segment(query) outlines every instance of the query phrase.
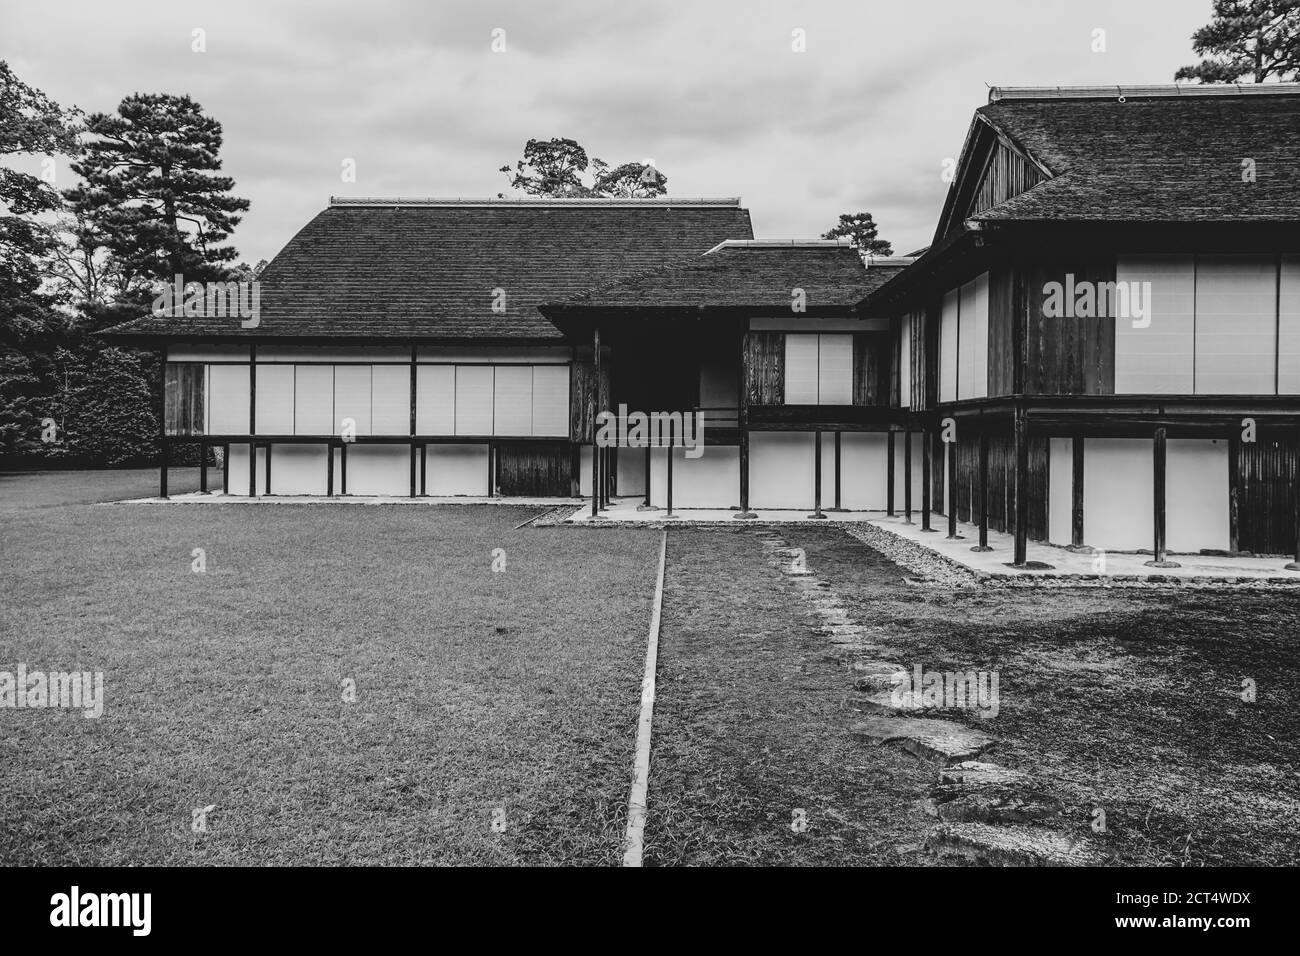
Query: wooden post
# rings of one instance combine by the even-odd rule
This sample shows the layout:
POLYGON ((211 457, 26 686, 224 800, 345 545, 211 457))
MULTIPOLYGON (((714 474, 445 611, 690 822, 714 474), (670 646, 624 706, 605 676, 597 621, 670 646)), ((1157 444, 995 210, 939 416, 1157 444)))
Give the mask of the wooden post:
POLYGON ((487 495, 489 498, 494 496, 495 488, 494 443, 489 440, 487 444, 487 495))
POLYGON ((750 509, 750 440, 748 422, 749 384, 751 373, 749 362, 749 332, 743 332, 741 336, 741 370, 738 403, 739 453, 739 490, 740 494, 739 511, 734 517, 738 519, 747 520, 756 519, 757 515, 750 509))
POLYGON ((222 481, 222 491, 224 495, 229 495, 230 448, 229 443, 224 444, 223 458, 222 481))
POLYGON ((427 496, 427 445, 421 444, 419 447, 420 471, 420 496, 427 496))
POLYGON ((886 483, 887 505, 887 515, 892 518, 895 514, 895 432, 891 427, 887 432, 887 453, 886 460, 887 470, 886 483))
POLYGON ((1165 427, 1157 427, 1154 432, 1153 441, 1153 560, 1144 562, 1145 566, 1160 568, 1175 568, 1181 566, 1168 560, 1166 548, 1166 479, 1167 431, 1165 427))
POLYGON ((993 550, 988 544, 988 461, 989 439, 987 425, 981 421, 978 454, 979 543, 970 550, 982 553, 993 550))
POLYGON ((666 517, 674 517, 673 512, 673 464, 674 434, 671 418, 668 422, 669 438, 669 443, 667 451, 666 501, 666 517))
POLYGON ((409 433, 411 442, 410 453, 410 469, 409 496, 413 498, 417 495, 416 476, 416 464, 417 446, 415 442, 417 422, 417 348, 413 343, 410 351, 409 400, 409 433))
POLYGON ((904 434, 904 504, 905 524, 912 524, 912 439, 912 434, 909 421, 904 434))
POLYGON ((272 494, 271 478, 272 446, 269 442, 265 446, 265 455, 264 462, 265 470, 264 491, 267 496, 272 494))
POLYGON ((327 497, 333 497, 334 493, 334 469, 335 449, 332 442, 327 445, 327 497))
MULTIPOLYGON (((250 345, 250 402, 249 435, 256 435, 256 345, 250 345)), ((256 497, 256 445, 250 438, 249 449, 250 456, 249 463, 249 498, 256 497)))
POLYGON ((598 517, 600 505, 600 473, 599 448, 597 442, 596 416, 599 410, 601 376, 600 353, 600 335, 598 326, 593 326, 593 382, 591 392, 589 426, 592 432, 592 485, 591 489, 592 501, 592 518, 598 517))
POLYGON ((638 506, 638 511, 649 511, 658 509, 651 502, 652 470, 652 458, 653 446, 650 438, 647 434, 644 463, 644 502, 638 506))
POLYGON ((161 437, 159 450, 160 460, 159 497, 165 499, 169 497, 168 475, 169 457, 169 444, 165 435, 161 437))
POLYGON ((813 519, 825 519, 826 515, 822 512, 822 431, 816 428, 815 433, 814 458, 814 513, 807 517, 813 519))
POLYGON ((208 494, 208 468, 207 463, 208 445, 203 442, 199 442, 200 460, 200 492, 204 494, 208 494))
POLYGON ((1293 498, 1295 539, 1293 556, 1294 560, 1285 565, 1285 569, 1293 571, 1300 571, 1300 423, 1297 423, 1294 433, 1296 460, 1293 472, 1293 498))
POLYGON ((347 453, 350 442, 342 442, 340 445, 340 493, 345 496, 348 494, 347 489, 347 453))
POLYGON ((1022 567, 1027 559, 1028 485, 1028 436, 1027 411, 1023 406, 1017 406, 1014 412, 1013 427, 1014 436, 1013 440, 1015 461, 1014 476, 1014 506, 1015 516, 1013 565, 1022 567))
POLYGON ((933 447, 932 436, 927 426, 922 429, 922 522, 921 531, 926 532, 932 532, 936 530, 931 527, 932 482, 932 467, 933 447))
POLYGON ((834 510, 838 511, 842 510, 841 479, 841 432, 837 429, 834 434, 834 510))
POLYGON ((947 510, 948 528, 947 539, 952 540, 957 540, 965 538, 957 532, 957 519, 958 447, 955 435, 953 441, 945 443, 945 448, 947 464, 947 491, 945 497, 945 506, 947 510))
POLYGON ((1072 438, 1072 533, 1071 549, 1080 550, 1087 550, 1084 541, 1084 502, 1085 446, 1083 437, 1077 435, 1072 438))
POLYGON ((1229 473, 1229 519, 1230 551, 1234 553, 1240 552, 1240 458, 1241 430, 1234 426, 1230 431, 1228 439, 1229 473))

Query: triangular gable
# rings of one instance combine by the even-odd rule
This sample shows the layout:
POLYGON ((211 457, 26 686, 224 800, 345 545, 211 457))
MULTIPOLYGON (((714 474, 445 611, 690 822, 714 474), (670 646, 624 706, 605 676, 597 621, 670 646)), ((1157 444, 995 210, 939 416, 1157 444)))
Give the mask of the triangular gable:
POLYGON ((966 219, 1021 194, 1051 177, 1050 172, 981 115, 977 113, 962 152, 934 240, 935 245, 956 229, 966 219))

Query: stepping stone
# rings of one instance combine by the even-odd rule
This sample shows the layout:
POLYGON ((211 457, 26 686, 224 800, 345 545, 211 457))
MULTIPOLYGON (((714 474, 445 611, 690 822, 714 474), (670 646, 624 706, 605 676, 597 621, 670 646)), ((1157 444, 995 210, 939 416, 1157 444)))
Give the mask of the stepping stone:
POLYGON ((941 771, 939 782, 930 792, 930 809, 942 819, 952 822, 972 822, 1009 824, 1044 821, 1058 817, 1062 811, 1060 801, 1043 791, 1029 774, 988 763, 968 761, 941 771))
POLYGON ((957 763, 977 756, 995 742, 989 735, 954 722, 935 719, 914 717, 879 717, 869 718, 852 726, 851 733, 865 742, 879 746, 894 744, 921 758, 945 764, 957 763))
POLYGON ((943 785, 963 785, 968 787, 979 788, 1000 786, 1007 787, 1021 786, 1030 783, 1031 777, 1026 773, 991 763, 976 761, 965 761, 940 770, 939 783, 943 785))
POLYGON ((877 677, 860 677, 855 680, 855 689, 864 692, 848 699, 849 707, 861 713, 877 716, 908 716, 917 712, 895 705, 892 689, 883 688, 873 683, 877 677))
POLYGON ((815 630, 827 637, 831 642, 839 644, 858 643, 864 632, 862 628, 854 624, 836 624, 832 625, 820 625, 815 630))
POLYGON ((1027 826, 1002 827, 979 823, 945 823, 939 825, 926 840, 925 849, 939 857, 958 858, 971 863, 994 866, 1077 866, 1096 865, 1101 862, 1100 854, 1086 844, 1053 830, 1027 826))
POLYGON ((906 668, 901 665, 886 661, 876 660, 859 660, 851 663, 851 669, 855 675, 882 675, 888 677, 898 673, 907 674, 906 668))

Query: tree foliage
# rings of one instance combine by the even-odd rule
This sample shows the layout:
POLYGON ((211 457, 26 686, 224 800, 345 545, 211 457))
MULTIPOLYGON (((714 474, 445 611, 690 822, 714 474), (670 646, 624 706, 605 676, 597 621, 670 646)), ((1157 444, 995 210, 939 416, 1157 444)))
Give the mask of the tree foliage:
POLYGON ((852 246, 865 256, 878 256, 887 257, 893 255, 892 245, 887 241, 878 238, 878 228, 870 212, 861 212, 853 214, 841 214, 837 225, 823 234, 822 239, 849 238, 852 246))
POLYGON ((1272 77, 1283 80, 1300 78, 1300 0, 1214 0, 1212 21, 1192 35, 1194 52, 1205 58, 1196 64, 1182 67, 1175 75, 1176 80, 1192 79, 1205 83, 1232 83, 1246 77, 1258 84, 1272 77))
POLYGON ((654 167, 640 163, 625 163, 612 168, 601 159, 589 156, 585 149, 573 139, 553 138, 545 141, 530 138, 525 146, 523 157, 512 166, 506 165, 499 170, 506 174, 510 187, 528 195, 556 198, 588 198, 603 197, 644 198, 665 194, 667 186, 667 177, 654 167))

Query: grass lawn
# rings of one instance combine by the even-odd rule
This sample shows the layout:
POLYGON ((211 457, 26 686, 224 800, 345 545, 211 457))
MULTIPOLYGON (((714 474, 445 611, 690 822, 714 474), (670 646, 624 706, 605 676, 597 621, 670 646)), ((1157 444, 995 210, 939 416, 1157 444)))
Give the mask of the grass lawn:
POLYGON ((833 529, 800 529, 786 538, 806 550, 808 565, 844 597, 846 607, 860 622, 885 624, 907 667, 919 662, 928 670, 998 670, 1000 677, 1001 712, 991 720, 950 712, 940 715, 986 729, 1000 741, 985 759, 1040 774, 1066 807, 1065 829, 1093 841, 1107 859, 1120 865, 1296 865, 1300 858, 1300 596, 1293 591, 1061 590, 933 590, 903 584, 901 571, 867 546, 833 529), (1243 678, 1255 681, 1256 701, 1242 700, 1243 678), (1093 833, 1094 810, 1105 811, 1106 833, 1093 833))
MULTIPOLYGON (((0 476, 0 571, 6 586, 0 614, 0 669, 103 670, 107 706, 98 721, 70 711, 0 709, 0 864, 426 864, 615 863, 620 856, 659 535, 645 530, 511 529, 540 509, 491 506, 88 505, 84 502, 151 494, 155 472, 0 476), (192 810, 212 805, 205 834, 191 832, 192 810), (195 547, 206 551, 206 574, 190 570, 195 547), (506 571, 491 571, 494 548, 505 549, 506 571), (343 681, 355 681, 356 702, 344 702, 343 681)), ((196 487, 197 475, 177 472, 176 489, 196 487)))

